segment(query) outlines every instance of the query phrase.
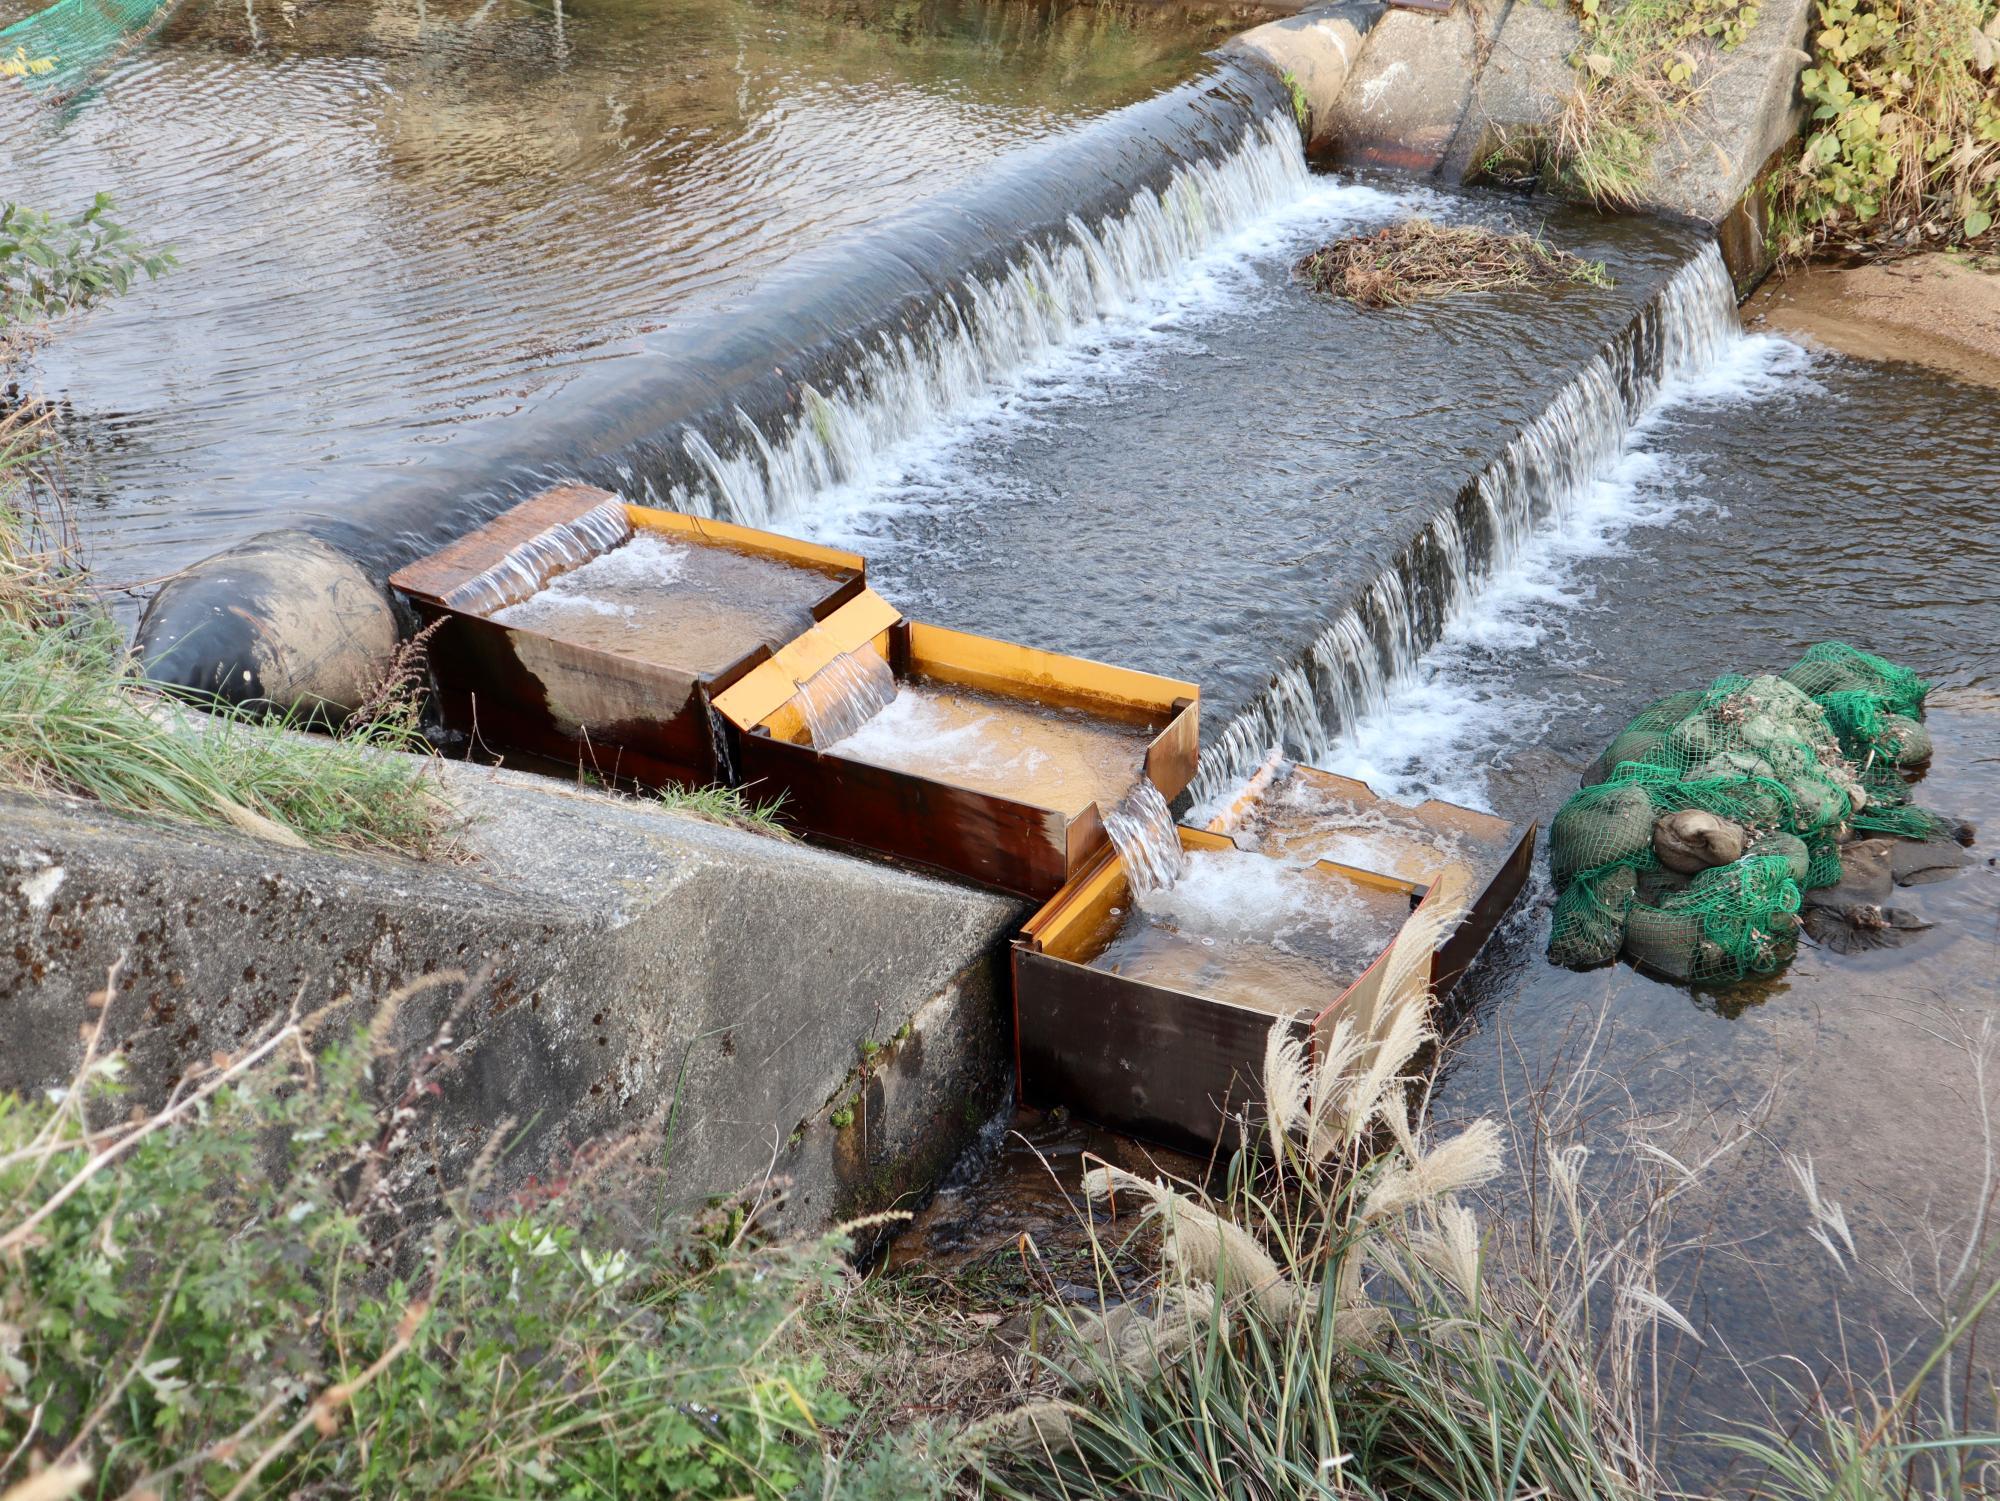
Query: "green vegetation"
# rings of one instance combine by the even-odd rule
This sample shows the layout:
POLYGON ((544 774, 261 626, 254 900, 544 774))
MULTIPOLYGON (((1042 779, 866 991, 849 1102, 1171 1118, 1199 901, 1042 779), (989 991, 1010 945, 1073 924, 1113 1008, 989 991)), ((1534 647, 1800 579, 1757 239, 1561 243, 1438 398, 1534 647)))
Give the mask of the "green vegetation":
POLYGON ((1753 0, 1577 0, 1573 6, 1584 40, 1571 60, 1577 79, 1549 126, 1502 141, 1481 167, 1487 177, 1532 179, 1560 196, 1609 208, 1630 208, 1642 203, 1650 186, 1653 159, 1699 98, 1722 53, 1738 45, 1757 22, 1759 10, 1753 0))
MULTIPOLYGON (((1594 1102, 1533 1096, 1515 1142, 1487 1119, 1440 1132, 1423 1115, 1420 1073, 1433 1047, 1427 954, 1464 892, 1446 890, 1385 961, 1383 1027, 1368 1035, 1341 1021, 1310 1055, 1285 1026, 1273 1028, 1263 1067, 1269 1115, 1211 1189, 1096 1165, 1084 1192, 1120 1216, 1047 1256, 1024 1235, 995 1268, 857 1278, 844 1266, 845 1234, 770 1242, 745 1196, 690 1216, 659 1215, 661 1142, 650 1134, 592 1148, 509 1194, 497 1182, 515 1126, 502 1121, 451 1192, 429 1193, 412 1157, 469 1001, 443 976, 387 998, 361 1033, 294 1011, 178 1082, 163 1108, 126 1109, 119 1054, 101 1047, 113 983, 100 995, 72 1086, 30 1099, 0 1097, 0 1498, 33 1476, 41 1501, 86 1494, 189 1498, 603 1496, 759 1501, 974 1496, 1243 1501, 1640 1501, 1675 1492, 1660 1464, 1650 1395, 1667 1335, 1693 1332, 1659 1282, 1682 1201, 1756 1128, 1702 1129, 1696 1151, 1658 1144, 1600 1182, 1582 1139, 1594 1102), (1022 1317, 1001 1337, 1001 1312, 966 1312, 982 1290, 1022 1317), (1482 1223, 1489 1190, 1514 1206, 1482 1223)), ((1851 1501, 1967 1495, 1996 1451, 1965 1410, 1986 1402, 1951 1364, 2000 1292, 1990 1286, 1941 1313, 1937 1351, 1895 1392, 1823 1385, 1793 1393, 1797 1424, 1746 1424, 1720 1437, 1749 1467, 1731 1496, 1851 1501)), ((1838 1206, 1819 1200, 1808 1167, 1800 1177, 1825 1245, 1854 1251, 1838 1206)), ((1960 1281, 1984 1286, 1984 1261, 1968 1250, 1960 1281)))
POLYGON ((425 855, 441 837, 444 808, 431 791, 423 762, 381 752, 423 748, 406 708, 383 703, 334 738, 289 733, 298 723, 254 724, 243 712, 218 702, 206 716, 151 691, 132 675, 121 631, 98 607, 65 529, 35 512, 28 495, 32 471, 46 451, 44 422, 18 412, 0 419, 0 786, 91 797, 120 812, 178 817, 209 825, 236 827, 288 845, 323 844, 425 855))
POLYGON ((0 203, 0 342, 17 335, 28 326, 90 307, 126 291, 139 274, 155 279, 176 263, 170 250, 144 247, 132 234, 109 217, 113 200, 100 192, 86 210, 66 220, 13 203, 0 203))
POLYGON ((1293 72, 1288 71, 1283 74, 1282 80, 1288 92, 1294 116, 1298 124, 1303 128, 1308 127, 1310 114, 1310 103, 1304 87, 1293 72))
POLYGON ((386 1078, 384 1045, 411 993, 387 1001, 367 1031, 331 1042, 296 1014, 180 1083, 167 1109, 128 1114, 118 1099, 119 1058, 91 1047, 74 1086, 48 1100, 0 1099, 0 1494, 38 1470, 46 1495, 149 1493, 162 1498, 318 1495, 463 1498, 530 1495, 752 1498, 926 1495, 934 1486, 922 1430, 850 1462, 819 1439, 853 1409, 786 1334, 802 1307, 842 1281, 841 1235, 783 1245, 754 1245, 741 1212, 634 1225, 631 1206, 652 1200, 644 1142, 589 1153, 552 1185, 497 1199, 486 1178, 510 1128, 502 1124, 463 1190, 426 1203, 390 1195, 408 1172, 402 1154, 450 1048, 442 1033, 407 1078, 386 1078))
POLYGON ((1523 286, 1571 283, 1610 285, 1603 263, 1582 259, 1530 235, 1505 233, 1475 226, 1444 226, 1419 216, 1368 235, 1350 236, 1313 250, 1295 265, 1295 274, 1318 294, 1372 308, 1403 306, 1421 299, 1523 286))
POLYGON ((1797 258, 1830 244, 1931 248, 1973 242, 1992 235, 2000 210, 2000 5, 1993 0, 1821 0, 1811 41, 1812 59, 1800 78, 1810 113, 1807 139, 1795 164, 1772 180, 1776 249, 1785 258, 1797 258))
POLYGON ((709 821, 773 837, 788 839, 793 837, 778 819, 785 800, 783 794, 766 801, 754 800, 739 788, 713 784, 689 788, 673 786, 663 787, 657 795, 661 803, 672 810, 709 821))

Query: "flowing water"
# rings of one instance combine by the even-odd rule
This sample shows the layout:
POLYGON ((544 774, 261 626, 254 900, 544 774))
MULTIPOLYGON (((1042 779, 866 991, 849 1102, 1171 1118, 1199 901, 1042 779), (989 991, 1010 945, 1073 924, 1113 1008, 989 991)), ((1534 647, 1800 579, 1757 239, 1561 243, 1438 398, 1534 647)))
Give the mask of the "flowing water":
POLYGON ((1137 893, 1131 907, 1113 910, 1082 950, 1093 968, 1282 1016, 1313 1016, 1334 1003, 1393 939, 1409 913, 1404 893, 1360 886, 1339 875, 1225 850, 1192 851, 1173 886, 1137 893))
POLYGON ((842 757, 1001 796, 1075 818, 1093 803, 1107 807, 1126 795, 1143 776, 1144 756, 1160 726, 1119 721, 1088 712, 912 675, 896 682, 891 699, 848 734, 822 743, 842 757))
POLYGON ((1126 876, 1136 897, 1171 889, 1188 868, 1188 856, 1181 843, 1176 822, 1165 798, 1148 777, 1141 776, 1126 795, 1101 810, 1106 833, 1121 857, 1126 876))
POLYGON ((852 735, 894 702, 898 691, 896 679, 885 658, 870 648, 840 653, 802 684, 794 699, 807 728, 812 746, 828 749, 852 735))
MULTIPOLYGON (((2000 809, 2000 536, 1990 511, 2000 418, 1990 394, 1896 366, 1865 367, 1739 332, 1718 258, 1688 230, 1307 172, 1277 84, 1198 61, 1207 33, 1114 7, 985 3, 803 5, 647 0, 592 9, 359 0, 274 9, 186 1, 155 40, 61 112, 0 96, 8 193, 61 208, 108 187, 143 234, 177 243, 184 269, 57 334, 27 374, 62 403, 86 531, 110 574, 156 574, 260 529, 301 522, 385 567, 552 476, 597 479, 631 495, 851 543, 870 555, 871 580, 916 617, 1201 682, 1204 803, 1219 808, 1273 744, 1405 798, 1433 794, 1544 822, 1603 743, 1645 701, 1733 667, 1779 667, 1815 639, 1843 635, 1939 679, 1930 801, 1975 818, 2000 809), (1377 313, 1310 301, 1286 269, 1315 240, 1419 212, 1531 230, 1608 265, 1613 285, 1496 293, 1377 313)), ((1607 1101, 1597 1153, 1617 1162, 1637 1122, 1702 1131, 1733 1109, 1758 1109, 1761 1133, 1703 1187, 1710 1226, 1728 1246, 1667 1289, 1709 1341, 1669 1401, 1690 1431, 1740 1410, 1741 1361, 1794 1352, 1815 1372, 1853 1317, 1899 1354, 1924 1336, 1923 1236, 1958 1234, 1983 1181, 1977 1055, 2000 982, 2000 871, 1983 857, 1958 879, 1898 898, 1938 924, 1909 949, 1846 958, 1810 949, 1773 982, 1705 995, 1615 969, 1578 977, 1546 965, 1546 892, 1526 902, 1467 982, 1474 1033, 1450 1058, 1435 1098, 1445 1117, 1508 1111, 1532 1082, 1587 1062, 1607 1101), (1837 1266, 1812 1239, 1780 1152, 1813 1153, 1823 1190, 1846 1205, 1862 1254, 1837 1266)), ((838 685, 856 724, 816 727, 842 753, 1076 810, 1132 790, 1150 734, 919 679, 838 685)), ((1196 861, 1104 939, 1109 960, 1228 986, 1214 952, 1240 951, 1264 995, 1335 985, 1379 935, 1294 869, 1196 861)), ((624 617, 577 569, 534 598, 610 629, 624 617)), ((1332 809, 1307 839, 1366 839, 1332 809)))
POLYGON ((721 545, 675 541, 643 531, 626 542, 556 577, 535 593, 492 614, 501 624, 529 629, 577 645, 701 674, 716 672, 740 660, 759 643, 775 650, 811 627, 814 607, 838 586, 826 573, 721 545))
POLYGON ((569 520, 556 523, 513 546, 500 561, 463 582, 445 596, 445 604, 468 613, 490 614, 526 599, 543 589, 551 579, 626 542, 634 532, 625 504, 610 499, 569 520))

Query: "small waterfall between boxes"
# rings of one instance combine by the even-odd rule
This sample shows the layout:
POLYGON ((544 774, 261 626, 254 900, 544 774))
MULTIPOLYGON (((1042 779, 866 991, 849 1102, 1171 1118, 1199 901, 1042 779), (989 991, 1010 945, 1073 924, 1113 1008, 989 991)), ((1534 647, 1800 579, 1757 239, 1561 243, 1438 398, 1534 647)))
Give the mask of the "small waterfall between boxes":
POLYGON ((895 700, 898 691, 896 679, 887 662, 875 651, 864 649, 840 653, 801 685, 794 701, 807 726, 813 747, 824 750, 851 736, 895 700))
POLYGON ((1102 811, 1107 834, 1122 859, 1136 899, 1172 888, 1187 869, 1188 857, 1181 843, 1175 820, 1163 795, 1143 773, 1124 797, 1102 811))

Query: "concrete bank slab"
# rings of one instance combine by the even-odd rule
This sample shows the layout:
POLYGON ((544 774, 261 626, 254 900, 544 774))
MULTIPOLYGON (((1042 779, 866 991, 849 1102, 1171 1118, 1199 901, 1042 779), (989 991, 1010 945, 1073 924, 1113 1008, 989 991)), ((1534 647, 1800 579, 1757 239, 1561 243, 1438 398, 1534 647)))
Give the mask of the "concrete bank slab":
MULTIPOLYGON (((1545 128, 1557 117, 1578 79, 1572 63, 1584 39, 1567 10, 1535 0, 1509 0, 1496 8, 1461 3, 1445 15, 1386 8, 1376 0, 1310 6, 1297 17, 1252 29, 1229 45, 1284 75, 1307 108, 1308 148, 1316 157, 1438 173, 1454 183, 1464 180, 1507 137, 1545 128)), ((1693 101, 1660 135, 1642 207, 1718 225, 1736 211, 1771 158, 1795 139, 1804 116, 1799 84, 1812 0, 1769 0, 1744 42, 1730 51, 1709 50, 1693 101)))
MULTIPOLYGON (((586 1142, 639 1129, 664 1132, 671 1196, 691 1202, 775 1175, 791 1180, 785 1219, 804 1226, 882 1207, 928 1183, 999 1102, 1007 1033, 1002 945, 1022 914, 1019 904, 988 893, 517 773, 441 762, 442 789, 471 816, 459 862, 444 864, 287 849, 227 833, 121 819, 89 803, 0 798, 0 903, 9 939, 0 949, 0 994, 8 1045, 0 1054, 0 1089, 22 1090, 62 1083, 74 1071, 88 996, 124 958, 107 1032, 127 1055, 136 1098, 156 1101, 188 1065, 236 1047, 296 1001, 307 1011, 334 1003, 333 1030, 366 1023, 396 988, 441 970, 487 974, 453 1029, 457 1055, 431 1128, 411 1149, 410 1180, 454 1181, 507 1118, 521 1137, 501 1180, 558 1175, 586 1142)), ((459 985, 432 988, 403 1003, 392 1036, 404 1059, 420 1053, 459 1000, 459 985)))

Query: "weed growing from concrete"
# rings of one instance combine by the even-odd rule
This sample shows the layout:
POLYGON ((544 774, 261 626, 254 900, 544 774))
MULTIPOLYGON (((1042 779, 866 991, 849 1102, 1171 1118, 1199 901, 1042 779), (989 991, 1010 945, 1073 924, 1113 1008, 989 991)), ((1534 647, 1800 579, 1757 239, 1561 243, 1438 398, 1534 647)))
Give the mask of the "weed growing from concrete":
POLYGON ((0 418, 0 784, 35 792, 86 796, 124 813, 171 816, 243 830, 278 843, 381 849, 422 856, 437 844, 445 811, 431 790, 423 761, 390 753, 424 746, 408 720, 355 720, 338 739, 302 734, 299 719, 262 724, 221 702, 195 705, 165 698, 134 677, 122 633, 96 602, 63 518, 30 505, 30 473, 47 453, 46 420, 18 411, 0 418))
POLYGON ((658 793, 659 802, 672 810, 711 822, 744 829, 768 836, 788 839, 792 837, 778 819, 785 800, 783 795, 764 801, 755 800, 739 788, 714 784, 698 787, 665 786, 658 793))
POLYGON ((1502 142, 1482 166, 1485 176, 1538 179, 1543 187, 1563 197, 1614 209, 1643 205, 1652 185, 1652 162, 1659 148, 1684 125, 1724 52, 1736 46, 1757 23, 1760 8, 1751 0, 1576 0, 1571 6, 1583 35, 1571 60, 1576 75, 1552 123, 1502 142))
POLYGON ((1510 234, 1475 226, 1444 226, 1421 216, 1370 234, 1342 239, 1316 249, 1295 264, 1295 275, 1318 294, 1370 308, 1396 307, 1429 298, 1534 285, 1571 284, 1609 286, 1610 280, 1603 263, 1582 259, 1528 234, 1510 234))

